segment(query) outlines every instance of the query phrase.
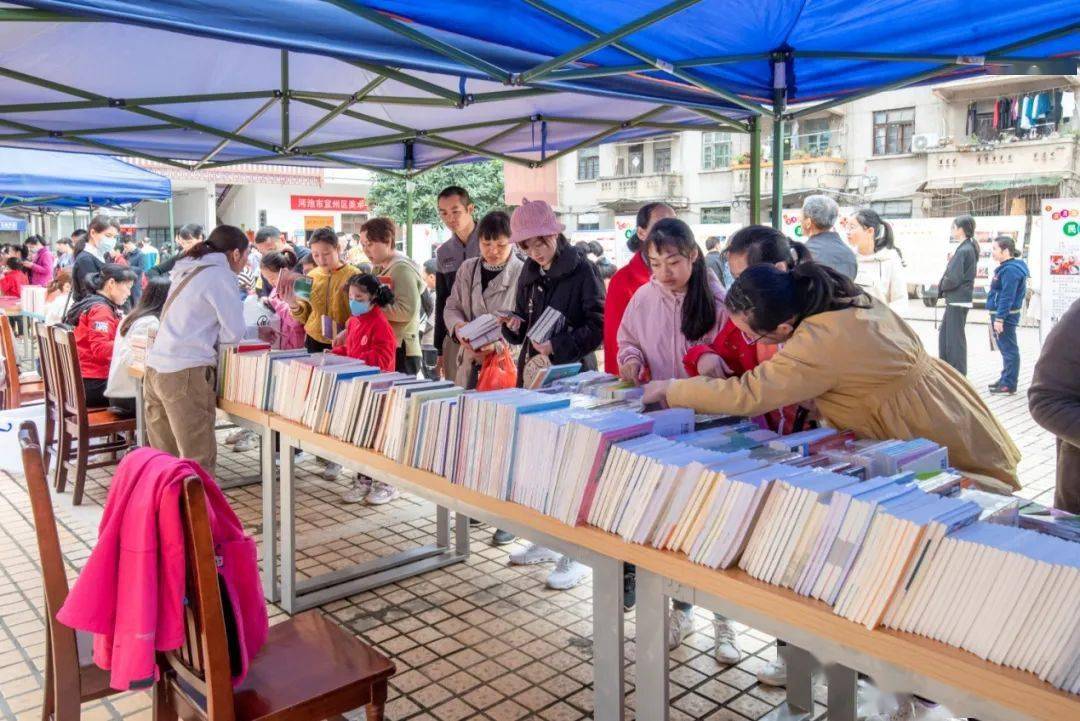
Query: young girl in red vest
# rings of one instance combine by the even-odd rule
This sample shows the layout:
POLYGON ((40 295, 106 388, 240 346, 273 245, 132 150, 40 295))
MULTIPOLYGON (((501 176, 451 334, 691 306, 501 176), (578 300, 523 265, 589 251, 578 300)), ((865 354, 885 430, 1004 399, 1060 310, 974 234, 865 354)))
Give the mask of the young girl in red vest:
POLYGON ((351 317, 347 322, 342 343, 333 349, 333 353, 357 359, 389 373, 395 369, 397 343, 390 325, 382 309, 394 303, 394 292, 371 274, 359 274, 351 277, 347 282, 351 317))

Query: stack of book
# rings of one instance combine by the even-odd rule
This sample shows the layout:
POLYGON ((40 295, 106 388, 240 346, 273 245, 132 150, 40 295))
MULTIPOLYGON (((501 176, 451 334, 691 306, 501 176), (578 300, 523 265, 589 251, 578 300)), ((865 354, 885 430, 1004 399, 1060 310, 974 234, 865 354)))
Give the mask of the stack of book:
POLYGON ((481 348, 502 339, 502 326, 497 317, 491 314, 482 314, 470 322, 459 328, 456 334, 460 339, 467 340, 473 348, 481 348))
MULTIPOLYGON (((356 366, 356 361, 347 357, 328 354, 307 354, 299 356, 285 356, 281 362, 273 365, 267 387, 269 392, 269 410, 289 420, 303 422, 308 407, 307 400, 312 388, 312 380, 320 380, 327 368, 342 366, 356 366)), ((377 369, 371 369, 371 373, 378 373, 377 369)))
POLYGON ((422 447, 425 439, 424 433, 427 429, 420 425, 420 410, 423 405, 434 400, 460 396, 465 390, 449 381, 419 381, 414 383, 397 384, 389 388, 387 395, 385 418, 381 424, 382 433, 377 437, 375 448, 384 455, 398 462, 413 465, 412 459, 418 446, 422 447))
POLYGON ((334 438, 363 447, 371 447, 363 442, 368 436, 368 431, 378 423, 378 408, 373 396, 380 393, 385 394, 386 390, 396 383, 405 382, 416 379, 401 373, 391 372, 371 375, 362 375, 349 380, 345 380, 335 399, 330 426, 326 432, 334 438))
POLYGON ((527 332, 527 339, 538 344, 545 343, 562 330, 566 323, 565 316, 554 307, 548 306, 535 321, 527 332))
POLYGON ((305 400, 302 423, 318 433, 327 434, 334 416, 336 402, 340 396, 344 402, 343 387, 351 380, 360 377, 380 375, 380 369, 355 360, 351 361, 346 358, 344 362, 312 367, 310 382, 305 400))
POLYGON ((919 634, 969 651, 991 662, 1035 673, 1041 679, 1072 693, 1080 693, 1080 554, 1075 543, 1030 530, 978 521, 947 536, 922 561, 920 570, 889 609, 883 622, 887 627, 919 634))

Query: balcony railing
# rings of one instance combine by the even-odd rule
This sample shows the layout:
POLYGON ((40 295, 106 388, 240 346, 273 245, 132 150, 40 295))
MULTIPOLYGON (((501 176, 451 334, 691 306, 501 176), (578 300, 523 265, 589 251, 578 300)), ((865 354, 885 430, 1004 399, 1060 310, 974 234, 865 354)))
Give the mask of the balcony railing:
POLYGON ((597 201, 603 204, 610 204, 626 201, 641 203, 661 200, 668 201, 682 197, 682 179, 680 175, 672 173, 655 173, 630 176, 600 177, 597 201))

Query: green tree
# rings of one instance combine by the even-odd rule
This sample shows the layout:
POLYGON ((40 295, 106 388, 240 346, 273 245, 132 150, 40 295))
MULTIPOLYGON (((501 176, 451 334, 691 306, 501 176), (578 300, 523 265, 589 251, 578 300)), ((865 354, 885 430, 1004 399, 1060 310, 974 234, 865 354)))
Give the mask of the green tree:
MULTIPOLYGON (((413 223, 442 227, 436 203, 438 193, 447 186, 457 185, 468 190, 477 210, 475 216, 477 221, 491 210, 505 207, 503 165, 502 161, 483 162, 443 166, 417 176, 413 181, 413 223)), ((368 204, 376 215, 391 217, 401 226, 406 222, 407 204, 405 181, 394 177, 379 175, 373 184, 367 196, 368 204)))

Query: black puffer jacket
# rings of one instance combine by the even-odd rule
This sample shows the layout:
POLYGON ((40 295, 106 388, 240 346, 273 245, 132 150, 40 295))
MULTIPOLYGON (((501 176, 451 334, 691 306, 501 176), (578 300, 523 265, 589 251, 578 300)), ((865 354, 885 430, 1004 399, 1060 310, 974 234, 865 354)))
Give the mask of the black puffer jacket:
POLYGON ((551 338, 553 349, 551 363, 560 364, 580 361, 585 369, 597 369, 594 351, 602 345, 605 290, 595 266, 568 245, 561 248, 550 268, 545 273, 532 258, 526 261, 518 280, 516 294, 515 313, 525 321, 515 333, 504 327, 504 335, 511 344, 522 346, 518 362, 519 379, 522 378, 524 366, 528 359, 536 353, 525 338, 531 326, 549 306, 559 310, 566 318, 566 326, 551 338))
POLYGON ((980 252, 977 243, 970 238, 961 242, 957 247, 948 263, 944 274, 939 284, 939 295, 943 297, 947 303, 970 303, 973 299, 974 282, 976 277, 977 267, 980 252))

